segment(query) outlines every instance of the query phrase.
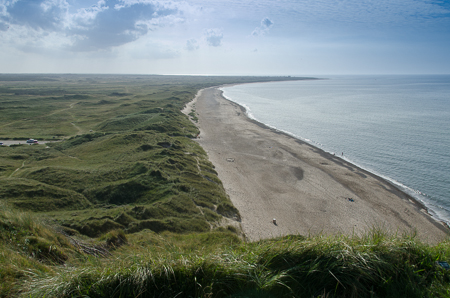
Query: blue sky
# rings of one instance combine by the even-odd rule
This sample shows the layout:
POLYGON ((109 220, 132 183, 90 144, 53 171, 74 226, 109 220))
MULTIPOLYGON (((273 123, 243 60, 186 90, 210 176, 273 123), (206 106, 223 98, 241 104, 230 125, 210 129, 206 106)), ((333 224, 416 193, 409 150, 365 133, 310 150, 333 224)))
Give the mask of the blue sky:
POLYGON ((450 0, 442 0, 228 0, 189 0, 185 1, 145 0, 0 0, 0 73, 111 73, 158 74, 262 75, 388 74, 450 74, 450 0))

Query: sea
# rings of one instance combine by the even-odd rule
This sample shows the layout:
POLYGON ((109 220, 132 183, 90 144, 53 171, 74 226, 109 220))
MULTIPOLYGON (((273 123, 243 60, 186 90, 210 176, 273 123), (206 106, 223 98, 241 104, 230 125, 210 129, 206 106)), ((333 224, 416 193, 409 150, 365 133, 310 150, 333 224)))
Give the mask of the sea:
POLYGON ((220 88, 226 98, 243 106, 246 110, 249 117, 267 125, 336 155, 387 180, 425 205, 432 216, 450 226, 450 75, 362 75, 360 76, 325 76, 315 80, 290 81, 246 84, 220 88))

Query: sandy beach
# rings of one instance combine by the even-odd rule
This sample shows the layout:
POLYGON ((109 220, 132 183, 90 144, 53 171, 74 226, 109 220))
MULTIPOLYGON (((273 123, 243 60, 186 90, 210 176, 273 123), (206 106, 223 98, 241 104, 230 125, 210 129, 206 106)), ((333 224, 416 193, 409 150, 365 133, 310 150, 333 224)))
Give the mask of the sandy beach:
POLYGON ((197 124, 200 130, 198 142, 207 152, 210 160, 214 165, 228 195, 241 214, 241 226, 247 238, 251 241, 291 234, 307 235, 312 234, 361 234, 373 227, 379 227, 395 233, 409 233, 415 230, 419 238, 429 243, 436 243, 449 236, 448 228, 428 215, 424 206, 383 179, 359 168, 342 159, 285 134, 269 128, 248 118, 242 107, 223 98, 217 87, 201 90, 198 95, 184 110, 187 115, 194 106, 199 119, 197 124))

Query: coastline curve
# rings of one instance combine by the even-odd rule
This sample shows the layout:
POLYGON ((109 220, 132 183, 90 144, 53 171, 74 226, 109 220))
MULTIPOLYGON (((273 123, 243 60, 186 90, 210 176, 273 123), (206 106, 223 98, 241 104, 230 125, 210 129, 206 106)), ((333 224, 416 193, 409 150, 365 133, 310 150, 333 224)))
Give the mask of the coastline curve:
POLYGON ((242 228, 250 241, 292 234, 361 234, 374 227, 381 227, 393 233, 416 233, 420 239, 427 242, 436 243, 448 237, 448 228, 430 216, 423 204, 387 180, 289 134, 266 125, 248 117, 244 107, 223 97, 219 86, 200 90, 194 101, 200 132, 199 144, 204 148, 215 167, 231 200, 241 213, 242 219, 242 228), (292 167, 302 170, 302 180, 292 171, 292 167), (272 224, 275 217, 277 224, 272 224))

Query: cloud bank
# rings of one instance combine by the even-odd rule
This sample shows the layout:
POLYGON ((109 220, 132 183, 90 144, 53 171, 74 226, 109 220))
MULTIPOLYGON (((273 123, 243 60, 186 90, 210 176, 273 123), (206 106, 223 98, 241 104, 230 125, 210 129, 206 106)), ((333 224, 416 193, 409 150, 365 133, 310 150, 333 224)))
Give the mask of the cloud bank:
POLYGON ((0 69, 4 72, 109 72, 132 73, 192 73, 247 74, 340 73, 344 71, 348 73, 448 73, 450 62, 448 51, 450 47, 450 6, 448 0, 338 0, 245 0, 0 0, 0 69))
MULTIPOLYGON (((58 34, 64 43, 60 45, 71 51, 95 51, 120 46, 134 41, 154 30, 178 22, 183 21, 183 12, 179 7, 185 7, 172 2, 148 0, 101 0, 91 7, 79 9, 71 14, 69 3, 65 0, 17 0, 0 3, 0 30, 5 31, 14 28, 30 35, 39 36, 42 32, 58 34)), ((33 46, 29 42, 28 46, 33 46)))

